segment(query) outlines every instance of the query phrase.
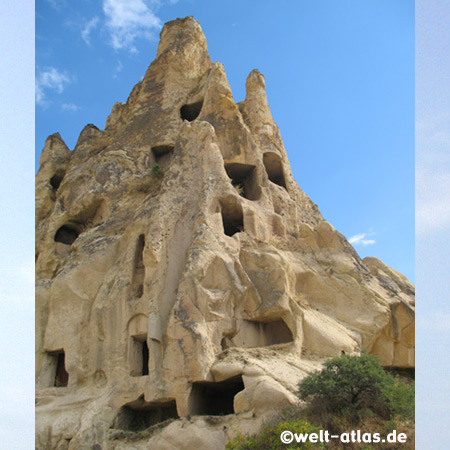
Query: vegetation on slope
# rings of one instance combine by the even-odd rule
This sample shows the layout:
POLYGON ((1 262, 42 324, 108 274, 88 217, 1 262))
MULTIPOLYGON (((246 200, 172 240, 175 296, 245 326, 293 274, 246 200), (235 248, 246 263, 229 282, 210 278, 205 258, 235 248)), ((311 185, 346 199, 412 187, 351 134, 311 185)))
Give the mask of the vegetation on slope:
POLYGON ((311 374, 299 384, 298 397, 307 403, 301 407, 292 408, 283 412, 264 427, 259 434, 251 436, 239 436, 227 444, 226 450, 255 450, 334 449, 400 449, 405 450, 414 449, 414 383, 393 375, 384 371, 377 358, 364 352, 359 356, 344 355, 331 359, 324 364, 323 370, 311 374), (340 435, 357 429, 362 433, 379 433, 383 439, 394 430, 398 433, 405 433, 407 437, 406 443, 343 443, 338 439, 329 439, 328 443, 313 443, 309 442, 285 444, 280 441, 280 434, 287 429, 294 433, 319 433, 319 429, 326 430, 332 435, 340 435))

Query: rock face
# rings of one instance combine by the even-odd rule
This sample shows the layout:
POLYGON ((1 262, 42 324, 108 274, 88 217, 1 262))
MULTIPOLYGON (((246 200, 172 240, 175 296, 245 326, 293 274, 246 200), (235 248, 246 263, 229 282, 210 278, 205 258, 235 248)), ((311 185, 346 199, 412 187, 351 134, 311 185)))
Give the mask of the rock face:
POLYGON ((264 76, 254 69, 247 78, 245 101, 235 104, 222 64, 211 62, 202 30, 192 17, 167 23, 162 31, 157 56, 142 81, 134 87, 126 104, 116 102, 103 130, 87 124, 71 152, 57 133, 45 142, 36 182, 37 304, 36 309, 37 449, 221 449, 239 431, 256 431, 268 414, 296 402, 295 392, 298 381, 329 357, 357 352, 363 347, 380 358, 384 366, 414 368, 414 286, 403 276, 373 257, 361 260, 347 240, 323 219, 317 207, 294 182, 280 134, 267 105, 264 76))

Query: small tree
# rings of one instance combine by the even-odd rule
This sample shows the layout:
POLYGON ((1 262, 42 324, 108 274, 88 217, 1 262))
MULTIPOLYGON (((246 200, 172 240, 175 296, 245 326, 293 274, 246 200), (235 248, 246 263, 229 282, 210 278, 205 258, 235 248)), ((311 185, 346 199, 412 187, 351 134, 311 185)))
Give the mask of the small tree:
POLYGON ((357 420, 363 412, 371 411, 379 416, 389 416, 394 413, 413 410, 413 395, 406 395, 403 390, 413 391, 413 386, 409 387, 404 385, 400 380, 385 372, 377 358, 364 352, 359 356, 342 355, 326 362, 322 371, 311 374, 300 383, 298 394, 301 399, 310 401, 309 411, 314 411, 316 415, 322 412, 326 414, 330 413, 347 417, 352 420, 357 420), (398 398, 410 406, 402 405, 399 409, 398 398))

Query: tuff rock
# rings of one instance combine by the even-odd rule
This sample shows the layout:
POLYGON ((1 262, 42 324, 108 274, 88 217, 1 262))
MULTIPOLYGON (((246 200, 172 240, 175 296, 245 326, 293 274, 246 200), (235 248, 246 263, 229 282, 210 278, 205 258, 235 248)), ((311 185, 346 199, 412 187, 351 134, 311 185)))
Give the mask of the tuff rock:
POLYGON ((385 367, 414 368, 414 287, 405 277, 373 257, 362 260, 344 237, 324 220, 317 207, 294 181, 278 127, 272 118, 266 97, 264 76, 254 69, 247 78, 245 101, 235 104, 222 64, 210 61, 204 36, 198 23, 190 17, 166 23, 162 31, 156 59, 132 91, 126 103, 115 103, 103 131, 92 125, 85 126, 72 152, 57 133, 47 138, 36 180, 36 306, 37 449, 224 449, 225 443, 239 432, 255 432, 272 413, 295 402, 297 382, 332 356, 357 353, 363 348, 378 356, 385 367))

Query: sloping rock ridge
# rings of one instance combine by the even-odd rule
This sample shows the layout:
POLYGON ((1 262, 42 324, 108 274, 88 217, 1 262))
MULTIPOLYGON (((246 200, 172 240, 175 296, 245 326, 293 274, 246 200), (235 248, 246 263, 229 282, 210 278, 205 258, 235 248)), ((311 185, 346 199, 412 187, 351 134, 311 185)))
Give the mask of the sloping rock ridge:
POLYGON ((405 277, 373 257, 361 260, 347 240, 323 219, 317 207, 294 181, 280 134, 267 104, 264 76, 254 69, 247 78, 245 101, 235 104, 222 64, 211 62, 201 26, 190 17, 166 23, 162 31, 156 58, 125 103, 115 103, 103 131, 92 125, 85 126, 72 152, 57 133, 47 138, 36 180, 36 238, 37 304, 36 309, 37 449, 220 449, 239 432, 256 431, 269 415, 296 402, 296 383, 331 356, 356 353, 363 348, 378 356, 386 367, 414 368, 414 287, 405 277))

